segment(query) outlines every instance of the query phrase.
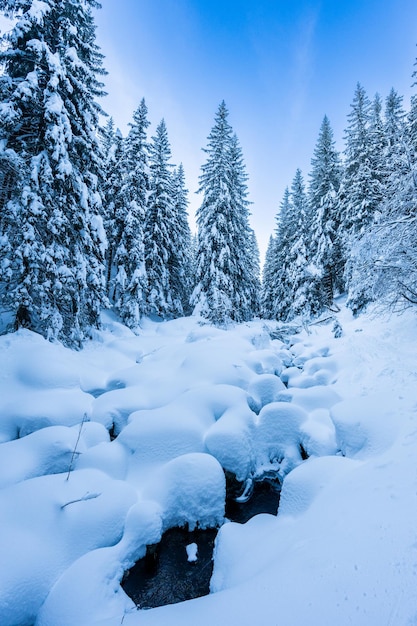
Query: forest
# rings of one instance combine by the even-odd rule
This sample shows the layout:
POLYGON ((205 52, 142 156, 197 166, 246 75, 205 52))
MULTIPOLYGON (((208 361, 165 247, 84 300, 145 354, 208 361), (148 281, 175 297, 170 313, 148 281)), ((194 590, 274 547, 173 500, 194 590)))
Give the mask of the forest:
MULTIPOLYGON (((273 626, 368 626, 417 625, 416 579, 417 441, 416 407, 417 201, 417 90, 408 107, 396 90, 370 98, 358 82, 346 124, 344 149, 338 152, 329 116, 324 115, 307 174, 297 169, 277 207, 276 223, 263 265, 251 221, 250 182, 242 149, 224 100, 219 103, 206 142, 200 176, 196 234, 189 227, 189 194, 183 165, 173 163, 167 125, 163 118, 151 136, 146 97, 139 100, 124 136, 103 109, 105 61, 96 39, 95 0, 0 0, 0 14, 13 24, 0 42, 0 619, 1 626, 273 626)), ((409 79, 417 84, 417 65, 409 79)))
POLYGON ((250 224, 249 184, 240 143, 230 123, 226 102, 220 102, 208 139, 199 184, 201 205, 197 212, 198 233, 190 232, 187 212, 188 202, 183 166, 172 164, 168 131, 162 119, 153 137, 148 137, 148 111, 144 98, 134 112, 127 137, 123 137, 112 118, 106 120, 98 99, 103 95, 104 59, 96 43, 93 10, 98 7, 97 1, 29 3, 23 0, 1 0, 0 8, 5 16, 15 20, 13 29, 3 37, 0 55, 0 261, 0 296, 8 330, 25 327, 78 348, 100 324, 100 310, 111 307, 128 327, 137 330, 143 316, 156 315, 165 320, 195 313, 219 325, 259 318, 289 321, 300 315, 304 320, 334 306, 334 297, 346 292, 348 305, 356 313, 373 300, 396 309, 417 303, 416 264, 417 94, 406 110, 402 97, 393 88, 384 100, 377 94, 372 101, 361 84, 357 85, 347 122, 343 153, 336 151, 330 120, 324 115, 307 179, 298 169, 279 206, 261 277, 257 238, 250 224))

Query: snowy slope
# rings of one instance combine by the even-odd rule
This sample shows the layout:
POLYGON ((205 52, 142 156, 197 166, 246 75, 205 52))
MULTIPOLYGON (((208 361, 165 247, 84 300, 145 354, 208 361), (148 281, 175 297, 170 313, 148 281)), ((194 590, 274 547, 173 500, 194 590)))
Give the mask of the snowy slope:
POLYGON ((138 338, 108 315, 105 328, 82 352, 74 353, 25 330, 0 338, 0 528, 0 623, 9 626, 153 625, 275 624, 300 625, 410 626, 417 623, 417 449, 416 320, 412 311, 386 319, 369 313, 354 320, 344 308, 338 316, 344 335, 335 339, 331 323, 312 326, 293 337, 290 346, 268 335, 273 323, 255 322, 221 330, 191 318, 159 323, 146 320, 138 338), (140 612, 119 586, 124 571, 145 553, 146 544, 156 543, 165 529, 186 523, 203 527, 223 524, 216 542, 214 569, 209 597, 140 612), (222 467, 244 480, 274 469, 284 480, 278 517, 259 515, 243 525, 224 522, 225 481, 222 467), (303 462, 300 449, 306 451, 310 458, 303 462), (109 429, 118 437, 111 441, 109 429))

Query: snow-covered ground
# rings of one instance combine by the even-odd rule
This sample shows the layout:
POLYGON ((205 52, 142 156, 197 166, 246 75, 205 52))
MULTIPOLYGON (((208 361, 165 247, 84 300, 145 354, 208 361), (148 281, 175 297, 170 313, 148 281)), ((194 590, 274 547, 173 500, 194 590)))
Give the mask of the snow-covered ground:
MULTIPOLYGON (((104 328, 82 352, 73 352, 24 330, 0 338, 0 623, 4 626, 173 626, 256 625, 313 626, 417 626, 417 319, 413 310, 391 318, 368 313, 354 320, 344 308, 337 316, 344 333, 336 339, 332 323, 313 325, 292 337, 290 345, 269 335, 277 324, 259 321, 221 330, 191 318, 161 323, 146 320, 138 337, 107 315, 104 328), (164 529, 188 523, 190 528, 222 525, 216 543, 210 596, 140 612, 119 585, 124 572, 145 553, 146 545, 157 543, 164 529), (245 481, 273 469, 284 479, 278 517, 260 514, 244 525, 224 521, 225 482, 223 468, 245 481)), ((199 558, 194 545, 187 556, 199 558)))

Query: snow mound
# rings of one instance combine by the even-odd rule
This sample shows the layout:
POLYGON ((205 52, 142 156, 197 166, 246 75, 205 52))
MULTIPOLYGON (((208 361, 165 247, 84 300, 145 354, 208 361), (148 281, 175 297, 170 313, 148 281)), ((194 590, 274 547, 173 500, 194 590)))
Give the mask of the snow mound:
POLYGON ((352 460, 337 456, 323 457, 311 459, 300 465, 285 477, 282 488, 279 509, 279 516, 297 516, 304 513, 323 489, 327 488, 333 482, 337 481, 340 476, 357 466, 352 460))
POLYGON ((251 408, 259 413, 262 407, 270 403, 278 400, 280 392, 285 389, 285 386, 281 379, 277 376, 272 374, 262 374, 255 377, 250 384, 247 391, 251 398, 251 408))
POLYGON ((401 410, 401 402, 390 395, 384 394, 373 395, 349 399, 334 405, 331 409, 331 416, 335 426, 337 443, 338 447, 345 456, 359 458, 366 458, 383 452, 394 443, 400 426, 399 414, 401 410))
POLYGON ((242 403, 226 411, 218 421, 207 431, 204 442, 209 453, 216 458, 224 469, 236 475, 237 480, 244 481, 253 472, 254 466, 253 440, 255 421, 255 414, 251 411, 247 405, 242 403))
POLYGON ((132 488, 124 482, 113 481, 97 470, 85 470, 71 473, 68 481, 63 474, 44 476, 31 479, 0 491, 0 527, 5 530, 0 536, 0 613, 3 625, 16 626, 34 622, 39 609, 56 580, 80 556, 97 548, 116 544, 122 537, 127 512, 137 498, 132 488))
POLYGON ((215 527, 223 523, 225 502, 225 479, 223 469, 213 456, 202 453, 193 453, 180 456, 167 463, 155 471, 146 483, 141 492, 144 499, 152 499, 161 505, 164 530, 175 526, 183 526, 187 524, 191 530, 197 526, 201 528, 215 527))

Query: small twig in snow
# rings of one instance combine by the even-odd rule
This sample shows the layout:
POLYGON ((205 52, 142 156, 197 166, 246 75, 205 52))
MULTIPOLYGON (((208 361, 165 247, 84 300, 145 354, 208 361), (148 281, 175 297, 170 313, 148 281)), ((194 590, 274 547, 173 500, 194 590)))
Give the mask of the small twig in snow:
POLYGON ((82 429, 85 421, 87 421, 87 417, 86 413, 84 413, 82 421, 81 421, 79 430, 77 438, 74 449, 72 453, 71 460, 69 466, 68 473, 66 479, 66 481, 68 481, 71 473, 75 456, 77 452, 77 448, 79 443, 80 438, 82 429))
POLYGON ((87 492, 85 495, 79 498, 70 501, 66 503, 61 506, 61 510, 68 506, 78 502, 81 502, 97 498, 102 494, 100 493, 91 493, 87 492))

